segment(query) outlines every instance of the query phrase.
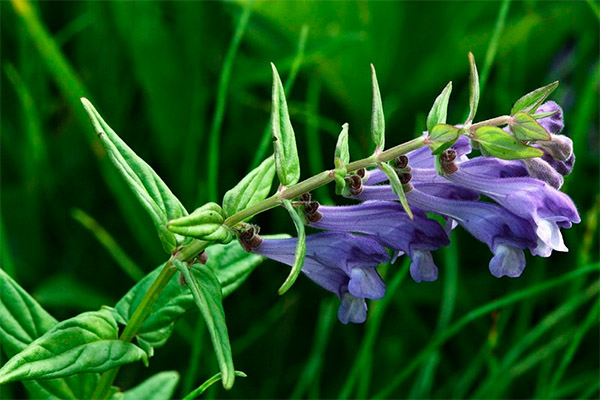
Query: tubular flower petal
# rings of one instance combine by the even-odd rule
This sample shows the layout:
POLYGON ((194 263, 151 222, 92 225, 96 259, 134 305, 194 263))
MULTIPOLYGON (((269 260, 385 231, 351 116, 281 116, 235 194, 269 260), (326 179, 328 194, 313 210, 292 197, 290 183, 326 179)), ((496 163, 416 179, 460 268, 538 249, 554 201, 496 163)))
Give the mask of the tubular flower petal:
POLYGON ((396 251, 408 254, 414 263, 411 267, 411 274, 417 283, 423 280, 429 281, 437 279, 437 269, 433 263, 430 251, 449 245, 449 240, 446 232, 442 226, 434 220, 430 219, 420 210, 415 211, 412 222, 400 204, 389 201, 368 201, 359 205, 351 206, 319 206, 319 211, 322 215, 321 219, 309 225, 316 228, 337 231, 362 233, 375 239, 384 246, 396 251), (432 266, 427 266, 427 270, 435 269, 435 273, 429 272, 420 273, 416 275, 412 272, 421 270, 420 265, 425 265, 426 258, 432 266))
MULTIPOLYGON (((364 322, 366 315, 366 304, 364 299, 379 299, 385 294, 385 284, 375 268, 378 264, 388 262, 389 256, 384 247, 375 240, 367 237, 335 232, 325 232, 309 235, 306 240, 306 255, 302 271, 309 278, 322 287, 336 294, 342 301, 338 315, 341 322, 345 323, 352 322, 357 323, 364 322)), ((261 244, 252 251, 266 257, 293 266, 297 239, 270 239, 264 238, 261 244)))

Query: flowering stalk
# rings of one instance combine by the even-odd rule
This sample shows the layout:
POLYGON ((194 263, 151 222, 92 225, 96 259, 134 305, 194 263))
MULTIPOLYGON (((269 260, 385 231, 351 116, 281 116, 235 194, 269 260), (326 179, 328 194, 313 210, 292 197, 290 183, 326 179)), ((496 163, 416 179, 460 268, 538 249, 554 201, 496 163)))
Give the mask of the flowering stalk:
MULTIPOLYGON (((82 100, 108 153, 152 218, 164 248, 172 255, 127 322, 120 339, 128 343, 137 335, 157 300, 178 269, 187 277, 181 284, 193 284, 192 294, 206 319, 211 317, 203 307, 205 295, 187 268, 211 243, 229 243, 236 235, 244 249, 292 266, 291 272, 280 290, 281 295, 290 287, 301 271, 320 286, 336 294, 342 302, 337 315, 343 323, 360 323, 366 319, 366 299, 381 298, 386 287, 376 270, 377 265, 388 260, 387 248, 394 251, 394 258, 405 253, 412 259, 410 273, 416 282, 436 280, 438 272, 430 252, 449 244, 448 232, 458 224, 489 246, 494 253, 489 267, 494 276, 519 276, 525 265, 524 248, 536 255, 548 256, 552 250, 563 250, 559 229, 578 221, 577 211, 567 196, 546 185, 552 174, 564 175, 570 171, 573 158, 571 142, 557 134, 562 127, 562 113, 558 105, 543 102, 555 87, 554 83, 523 96, 514 105, 510 114, 474 123, 479 99, 478 73, 471 53, 470 114, 464 124, 446 125, 447 107, 452 85, 448 84, 436 100, 427 118, 427 131, 424 135, 385 150, 385 124, 381 98, 374 67, 372 65, 373 100, 371 135, 376 148, 370 157, 350 162, 348 146, 348 124, 344 125, 336 146, 334 167, 299 182, 300 170, 295 138, 281 81, 273 64, 272 123, 274 154, 225 194, 222 206, 211 202, 189 214, 160 178, 107 125, 87 100, 82 100), (257 227, 244 223, 259 213, 284 204, 294 221, 299 238, 285 239, 260 238, 257 227), (322 207, 310 198, 310 192, 333 181, 337 182, 336 193, 362 200, 377 200, 350 207, 322 207), (425 211, 440 215, 448 220, 445 228, 426 216, 425 211), (485 157, 468 161, 471 143, 475 144, 485 157), (306 236, 303 224, 330 231, 306 236), (267 198, 276 171, 280 184, 277 192, 267 198), (487 195, 500 204, 479 203, 479 194, 487 195), (522 210, 514 199, 531 205, 527 210, 522 210), (553 208, 542 206, 554 199, 553 208), (391 185, 374 185, 388 180, 391 185)), ((222 371, 233 378, 231 357, 222 355, 231 349, 223 320, 220 330, 225 336, 211 338, 219 359, 222 371)), ((117 367, 103 374, 93 398, 105 398, 117 373, 117 367)), ((554 177, 552 186, 560 187, 561 180, 554 177)), ((234 383, 231 378, 224 386, 228 389, 234 383)))

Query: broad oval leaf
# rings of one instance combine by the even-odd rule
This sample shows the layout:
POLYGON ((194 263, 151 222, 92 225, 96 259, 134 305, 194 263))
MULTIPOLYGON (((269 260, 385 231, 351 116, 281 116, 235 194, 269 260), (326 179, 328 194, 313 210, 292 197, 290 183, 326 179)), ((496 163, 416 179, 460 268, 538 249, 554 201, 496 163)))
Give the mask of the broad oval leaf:
POLYGON ((118 334, 117 323, 110 311, 103 309, 99 311, 83 313, 59 323, 50 329, 7 362, 0 370, 0 384, 16 380, 58 378, 80 373, 93 372, 103 372, 121 365, 141 360, 147 363, 147 355, 143 350, 133 344, 118 340, 118 334))
POLYGON ((406 195, 404 191, 403 186, 396 172, 389 164, 385 163, 380 163, 379 168, 385 173, 388 178, 393 190, 398 196, 400 202, 411 221, 414 217, 407 200, 406 195))
POLYGON ((349 147, 348 140, 348 134, 349 126, 347 122, 342 125, 342 129, 338 137, 335 149, 334 162, 336 169, 342 168, 349 163, 350 159, 349 147))
POLYGON ((514 115, 518 112, 522 111, 528 113, 532 113, 536 111, 536 110, 551 93, 555 90, 559 83, 559 81, 555 81, 555 82, 539 88, 523 96, 518 100, 516 101, 511 110, 511 115, 514 115))
POLYGON ((520 140, 525 141, 546 140, 551 140, 550 133, 545 130, 536 120, 535 118, 523 112, 517 112, 512 119, 510 127, 515 137, 520 140))
MULTIPOLYGON (((6 356, 11 357, 20 352, 58 323, 58 321, 49 314, 22 288, 0 268, 0 341, 6 356)), ((79 374, 65 378, 49 379, 24 381, 23 383, 32 398, 67 399, 90 398, 99 378, 99 374, 79 374)))
POLYGON ((475 132, 474 139, 485 152, 490 155, 499 158, 509 160, 521 159, 539 157, 543 155, 542 150, 528 146, 521 142, 512 135, 497 127, 485 126, 480 128, 475 132))
POLYGON ((303 218, 299 215, 298 211, 294 209, 290 200, 283 200, 283 205, 288 212, 295 226, 297 233, 297 244, 296 246, 294 263, 290 272, 290 273, 278 291, 280 295, 284 294, 294 283, 301 271, 304 262, 306 251, 306 236, 303 218))
POLYGON ((450 95, 452 91, 452 82, 449 82, 438 97, 436 98, 432 107, 428 115, 426 124, 428 132, 431 133, 435 125, 441 124, 445 124, 447 119, 447 112, 450 95))
POLYGON ((167 229, 167 221, 187 215, 187 211, 167 186, 148 164, 137 155, 110 127, 103 119, 91 103, 86 98, 81 98, 84 107, 89 116, 96 131, 111 160, 128 184, 144 208, 150 215, 155 226, 162 244, 166 252, 171 253, 182 240, 167 229))
POLYGON ((374 65, 371 63, 372 88, 373 94, 372 105, 371 128, 371 137, 376 146, 375 152, 379 152, 384 150, 385 142, 385 121, 381 96, 377 78, 374 65))
POLYGON ((460 133, 459 129, 451 125, 443 124, 438 124, 433 127, 430 132, 428 138, 430 142, 429 145, 434 155, 436 155, 450 146, 458 139, 460 133))
POLYGON ((479 77, 475 61, 474 55, 470 52, 468 54, 470 68, 469 91, 469 103, 470 109, 468 117, 464 125, 470 124, 474 119, 478 106, 480 95, 479 77))
POLYGON ((173 220, 169 221, 167 226, 170 231, 180 235, 194 238, 204 240, 223 243, 227 243, 231 241, 233 237, 232 233, 223 225, 225 219, 223 209, 217 204, 212 202, 206 204, 195 210, 192 214, 173 220))
POLYGON ((300 165, 297 150, 295 136, 289 116, 285 93, 280 77, 274 64, 271 64, 273 72, 272 103, 272 111, 271 118, 275 163, 278 177, 282 185, 289 186, 298 182, 300 177, 300 165))
POLYGON ((233 364, 231 349, 222 301, 222 297, 221 286, 213 270, 206 266, 200 265, 195 265, 194 268, 189 268, 186 263, 176 260, 175 264, 180 272, 185 278, 187 285, 193 296, 194 300, 205 320, 221 372, 223 379, 223 385, 225 389, 230 389, 233 385, 235 378, 235 372, 233 364))
POLYGON ((229 217, 237 212, 245 209, 267 198, 271 189, 272 183, 275 173, 275 164, 274 157, 271 156, 265 160, 256 168, 249 173, 233 188, 224 194, 223 203, 223 209, 226 217, 229 217))

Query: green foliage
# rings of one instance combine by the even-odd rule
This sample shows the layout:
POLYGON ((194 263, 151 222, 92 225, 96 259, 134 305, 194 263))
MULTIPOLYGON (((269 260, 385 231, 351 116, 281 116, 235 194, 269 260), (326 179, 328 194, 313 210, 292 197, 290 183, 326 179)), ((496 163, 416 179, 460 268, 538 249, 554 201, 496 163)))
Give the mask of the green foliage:
POLYGON ((86 312, 56 324, 6 363, 0 370, 0 384, 16 380, 22 380, 46 378, 60 378, 80 373, 97 372, 103 372, 121 365, 141 360, 147 364, 147 356, 145 352, 135 345, 118 340, 117 322, 109 310, 104 309, 99 311, 86 312))
POLYGON ((334 162, 336 169, 343 167, 350 162, 350 156, 348 140, 348 129, 349 127, 347 123, 342 125, 342 130, 339 135, 337 141, 335 149, 334 162))
POLYGON ((291 217, 297 232, 297 241, 295 253, 294 263, 288 276, 277 292, 281 295, 288 291, 294 283, 299 275, 303 266, 306 253, 306 235, 303 218, 300 214, 300 212, 293 207, 291 201, 287 200, 283 200, 283 205, 286 209, 291 217))
MULTIPOLYGON (((2 344, 2 349, 8 357, 12 357, 24 350, 33 342, 55 326, 58 322, 37 303, 32 297, 0 268, 0 340, 2 344)), ((23 382, 31 395, 37 398, 54 398, 73 399, 90 397, 98 378, 98 374, 79 374, 65 378, 34 380, 23 382)))
POLYGON ((468 55, 470 68, 469 83, 469 114, 465 123, 465 126, 469 124, 474 120, 477 110, 479 102, 480 94, 479 77, 473 53, 469 52, 468 55))
MULTIPOLYGON (((440 282, 416 285, 407 278, 390 297, 402 260, 384 270, 388 296, 370 303, 367 325, 341 327, 334 316, 338 301, 301 277, 288 295, 279 299, 274 293, 287 271, 269 261, 226 300, 227 320, 237 363, 251 376, 226 393, 215 384, 204 395, 216 398, 337 398, 349 377, 355 377, 346 396, 358 398, 471 398, 490 377, 495 377, 510 350, 520 348, 518 356, 486 390, 490 398, 598 398, 597 312, 591 299, 522 346, 521 341, 552 313, 579 296, 597 280, 597 270, 571 275, 574 270, 598 261, 597 223, 598 159, 595 146, 598 127, 598 35, 598 7, 591 2, 484 2, 423 4, 418 2, 252 2, 252 16, 241 35, 226 87, 219 82, 246 6, 238 2, 123 2, 33 3, 17 1, 2 4, 3 63, 18 72, 19 90, 4 67, 2 114, 2 165, 1 266, 59 320, 72 317, 74 309, 44 300, 45 290, 55 277, 69 276, 115 302, 129 289, 131 280, 96 241, 66 216, 74 208, 82 208, 105 228, 136 265, 148 272, 165 259, 150 220, 109 164, 78 100, 88 95, 130 146, 160 174, 190 211, 210 200, 208 174, 216 174, 217 189, 233 188, 247 172, 269 118, 269 61, 274 61, 287 84, 295 73, 303 24, 311 28, 288 107, 297 134, 300 158, 330 159, 342 121, 353 125, 352 160, 370 155, 370 80, 362 67, 374 62, 386 100, 387 147, 411 138, 426 129, 426 116, 441 84, 453 79, 456 104, 448 110, 447 123, 462 122, 467 113, 468 77, 463 55, 472 50, 479 60, 482 99, 477 112, 482 119, 510 111, 512 103, 526 92, 556 79, 563 83, 551 95, 563 108, 567 135, 573 139, 577 161, 573 173, 566 178, 564 190, 573 198, 584 221, 567 232, 564 239, 570 250, 547 261, 529 257, 521 279, 493 279, 487 270, 488 249, 468 239, 457 228, 451 235, 459 266, 454 310, 445 328, 440 328, 438 315, 446 306, 447 253, 433 254, 440 269, 440 282), (219 102, 225 104, 218 145, 218 170, 205 170, 211 155, 209 139, 219 102), (300 140, 303 131, 312 132, 320 142, 300 140), (32 101, 22 101, 23 87, 32 101), (422 30, 423 15, 427 15, 428 27, 422 30)), ((184 375, 191 356, 190 337, 199 340, 198 383, 216 372, 209 341, 192 331, 199 313, 180 313, 177 331, 152 360, 152 370, 175 370, 184 375)), ((99 374, 80 374, 67 378, 2 384, 2 398, 90 398, 81 377, 88 376, 93 389, 99 374)), ((134 363, 119 375, 117 384, 127 391, 151 374, 141 363, 134 363)), ((256 218, 264 233, 282 231, 290 226, 281 209, 256 218)), ((208 248, 210 267, 217 252, 227 259, 238 242, 208 248)), ((26 320, 25 303, 15 301, 14 316, 26 320)), ((9 358, 7 340, 2 336, 2 363, 9 358)), ((332 187, 312 193, 316 200, 322 201, 332 187)), ((188 289, 170 282, 185 292, 189 307, 195 306, 188 289)), ((172 397, 181 398, 188 393, 178 391, 172 397)))
POLYGON ((223 378, 223 388, 230 389, 233 385, 235 378, 231 348, 222 302, 222 297, 221 286, 214 272, 206 266, 198 265, 194 268, 191 268, 183 262, 176 260, 175 265, 179 271, 184 277, 187 285, 192 294, 193 298, 205 321, 213 344, 214 349, 223 378))
POLYGON ((435 125, 442 124, 446 124, 449 99, 452 91, 452 82, 449 82, 440 94, 435 100, 433 105, 427 117, 427 130, 431 133, 433 130, 435 125))
POLYGON ((278 177, 282 185, 289 186, 298 182, 300 177, 300 167, 296 145, 295 135, 291 123, 283 86, 275 65, 271 64, 273 73, 272 102, 271 120, 275 162, 278 177))
POLYGON ((558 86, 559 82, 556 81, 552 83, 539 88, 523 96, 518 100, 514 104, 511 110, 511 115, 515 116, 519 112, 530 113, 534 113, 537 109, 544 101, 558 86))
POLYGON ((171 253, 181 241, 167 229, 167 221, 187 215, 187 212, 168 187, 147 163, 139 157, 134 152, 106 123, 90 102, 86 98, 81 98, 82 103, 90 118, 97 134, 114 164, 128 184, 144 208, 150 215, 157 230, 165 251, 171 253))
POLYGON ((408 216, 413 220, 413 214, 407 201, 403 186, 396 172, 389 164, 385 163, 380 163, 379 168, 385 173, 388 178, 393 190, 398 196, 400 202, 408 216))
POLYGON ((550 134, 537 122, 535 118, 523 112, 517 112, 512 118, 512 122, 510 126, 513 133, 516 138, 522 141, 549 140, 551 139, 550 134))
POLYGON ((151 400, 160 400, 172 398, 176 387, 179 381, 179 374, 175 371, 165 371, 154 375, 135 387, 122 393, 119 393, 111 397, 111 399, 118 400, 136 400, 140 399, 151 400))
POLYGON ((430 141, 429 146, 432 150, 432 154, 436 155, 440 153, 450 147, 458 138, 460 134, 460 130, 452 125, 444 124, 439 124, 434 126, 430 131, 428 138, 430 141))
POLYGON ((232 233, 223 224, 225 220, 225 214, 220 205, 210 202, 200 207, 190 214, 180 218, 174 219, 168 222, 167 227, 170 231, 176 234, 202 240, 226 244, 230 242, 233 238, 232 233))
POLYGON ((228 217, 265 199, 269 195, 275 173, 275 166, 274 157, 270 156, 249 173, 234 187, 225 194, 223 200, 223 210, 226 216, 228 217))
POLYGON ((376 146, 375 152, 383 151, 385 147, 385 120, 381 96, 376 74, 375 67, 371 63, 371 73, 373 98, 372 99, 371 126, 371 137, 376 146))
POLYGON ((484 126, 480 128, 475 132, 474 139, 485 153, 498 158, 509 160, 521 159, 537 157, 541 157, 543 154, 542 150, 528 146, 518 140, 510 134, 497 127, 484 126))

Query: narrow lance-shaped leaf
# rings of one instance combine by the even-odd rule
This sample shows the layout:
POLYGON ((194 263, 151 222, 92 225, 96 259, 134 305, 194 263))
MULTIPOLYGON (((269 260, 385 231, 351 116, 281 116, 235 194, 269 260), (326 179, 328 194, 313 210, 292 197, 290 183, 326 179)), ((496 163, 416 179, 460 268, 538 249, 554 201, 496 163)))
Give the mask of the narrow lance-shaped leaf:
MULTIPOLYGON (((152 356, 153 349, 162 346, 169 338, 173 330, 175 322, 190 308, 194 306, 194 300, 189 290, 172 279, 161 293, 154 305, 150 314, 141 327, 136 338, 138 342, 152 356)), ((208 257, 207 267, 214 271, 221 285, 224 298, 240 286, 257 266, 264 261, 264 257, 253 253, 247 253, 236 240, 226 245, 212 245, 205 250, 208 257)), ((116 304, 114 312, 118 322, 124 325, 128 322, 144 296, 164 266, 164 264, 157 268, 140 281, 116 304)))
POLYGON ((222 301, 222 297, 221 286, 215 274, 211 269, 204 265, 197 264, 190 268, 183 262, 176 260, 175 264, 178 269, 183 275, 192 294, 194 300, 205 320, 217 359, 223 378, 223 385, 225 389, 229 389, 234 385, 235 376, 231 349, 222 301))
POLYGON ((124 364, 142 360, 147 364, 147 354, 141 349, 133 344, 118 340, 118 333, 117 324, 111 312, 105 309, 99 311, 83 313, 57 324, 11 359, 0 369, 0 384, 16 380, 51 378, 58 378, 80 373, 93 372, 103 372, 124 364))
POLYGON ((468 55, 470 67, 469 92, 469 103, 470 109, 468 117, 464 125, 470 124, 474 119, 478 106, 480 94, 479 79, 478 73, 475 61, 474 56, 470 51, 468 55))
POLYGON ((510 125, 511 130, 516 138, 523 141, 547 140, 551 140, 550 133, 545 130, 533 117, 523 112, 517 112, 512 118, 510 125))
POLYGON ((338 137, 335 149, 335 155, 334 162, 336 169, 344 166, 349 163, 350 159, 349 147, 348 140, 348 134, 349 126, 347 122, 342 125, 342 129, 338 137))
POLYGON ((300 177, 300 166, 297 151, 295 136, 289 116, 285 93, 280 77, 274 64, 271 64, 273 72, 272 103, 272 111, 271 118, 275 163, 278 177, 282 185, 289 186, 298 182, 300 177))
POLYGON ((515 102, 511 110, 511 115, 515 115, 517 112, 522 111, 528 113, 533 113, 556 88, 560 82, 556 81, 555 82, 539 88, 525 95, 515 102))
MULTIPOLYGON (((16 282, 0 268, 0 340, 3 350, 7 357, 11 357, 27 348, 31 343, 56 325, 59 322, 48 313, 16 282)), ((55 398, 68 399, 89 398, 99 379, 99 374, 79 374, 65 378, 33 380, 23 382, 31 398, 55 398)))
MULTIPOLYGON (((222 375, 221 373, 217 373, 199 386, 199 387, 195 389, 186 395, 182 400, 192 400, 200 396, 213 384, 220 380, 222 375)), ((240 371, 235 371, 235 376, 245 378, 248 376, 244 372, 240 371)))
POLYGON ((278 291, 280 295, 284 294, 294 283, 301 271, 304 261, 306 253, 306 236, 304 224, 302 217, 299 214, 294 208, 289 200, 285 199, 282 203, 288 212, 294 223, 297 233, 297 243, 295 253, 294 265, 293 265, 289 275, 278 291))
POLYGON ((429 141, 429 146, 432 150, 432 154, 436 155, 440 153, 450 147, 458 138, 460 133, 459 129, 451 125, 443 124, 438 124, 431 129, 428 137, 429 141))
POLYGON ((335 169, 334 173, 335 185, 335 190, 336 194, 341 195, 344 191, 346 187, 345 178, 347 174, 347 169, 344 167, 350 162, 350 157, 348 139, 348 123, 343 124, 343 125, 336 144, 334 160, 335 169))
POLYGON ((483 151, 492 156, 503 159, 509 160, 539 157, 543 155, 543 150, 528 146, 521 142, 512 135, 497 127, 485 126, 477 129, 473 138, 479 145, 483 151))
POLYGON ((405 211, 411 220, 413 219, 413 214, 410 208, 402 185, 396 172, 389 164, 385 163, 380 163, 379 168, 385 173, 389 180, 391 186, 393 190, 398 196, 399 200, 405 211))
POLYGON ((91 103, 83 97, 81 100, 85 109, 88 114, 95 129, 111 160, 131 188, 142 205, 150 215, 156 228, 165 251, 171 253, 182 239, 178 237, 167 229, 167 221, 187 215, 187 212, 180 202, 173 194, 169 188, 146 162, 136 155, 134 151, 117 135, 103 119, 91 103))
POLYGON ((275 173, 275 164, 274 157, 272 156, 265 160, 256 168, 249 173, 233 188, 226 193, 223 199, 223 208, 226 218, 257 203, 265 199, 269 194, 275 173))
POLYGON ((161 400, 173 398, 173 394, 179 381, 179 374, 175 371, 166 371, 155 374, 140 384, 112 398, 111 400, 137 400, 141 399, 148 400, 161 400))
POLYGON ((440 124, 445 124, 447 119, 447 112, 450 95, 452 91, 452 82, 449 82, 438 97, 436 98, 427 118, 427 124, 426 122, 427 130, 431 133, 434 126, 440 124))
POLYGON ((189 215, 169 221, 167 226, 170 231, 180 235, 213 242, 224 243, 229 243, 233 238, 233 234, 229 231, 227 227, 223 225, 225 219, 224 212, 218 204, 210 202, 200 207, 189 215))
POLYGON ((374 65, 371 63, 372 86, 373 94, 372 105, 371 128, 371 137, 376 146, 375 153, 380 152, 384 150, 385 142, 385 122, 382 101, 374 65))

